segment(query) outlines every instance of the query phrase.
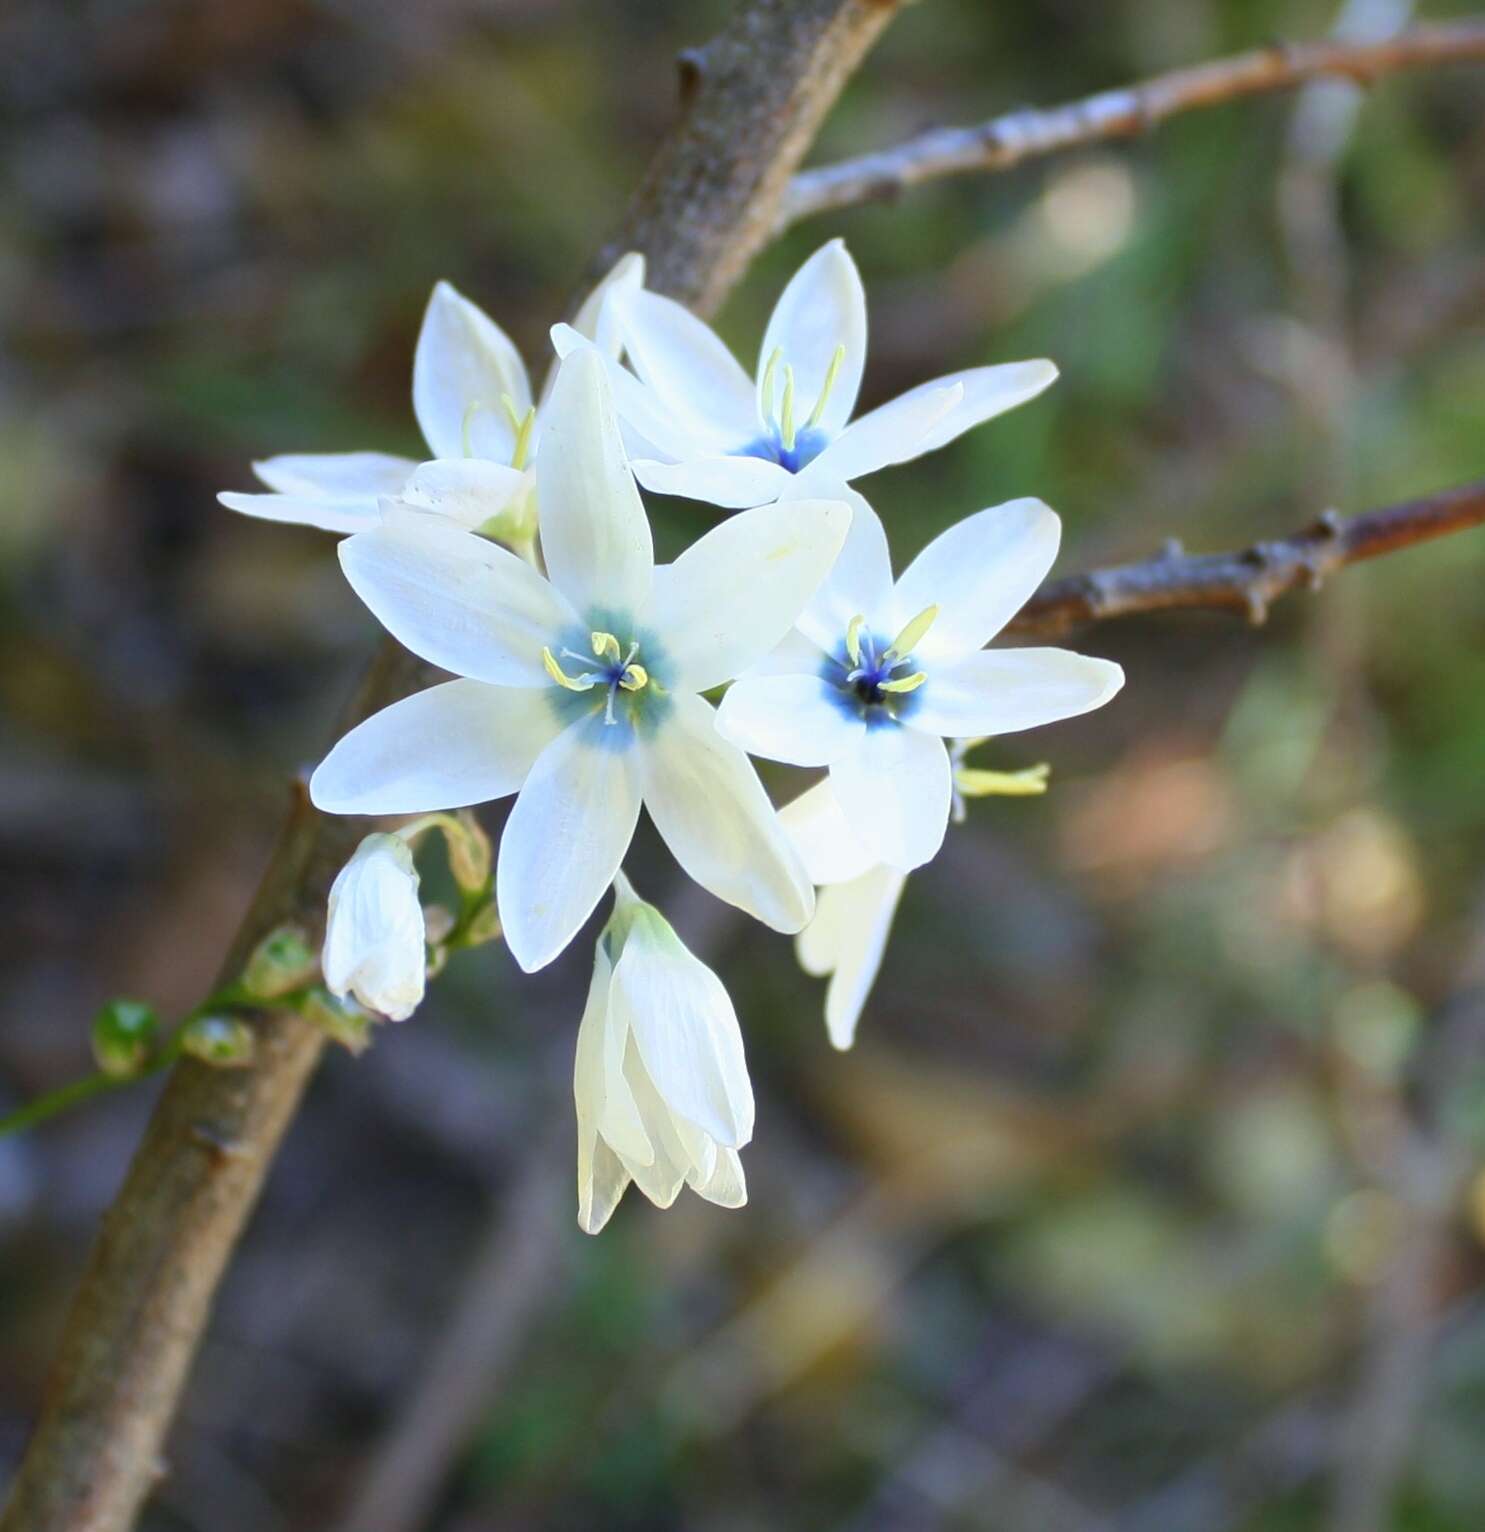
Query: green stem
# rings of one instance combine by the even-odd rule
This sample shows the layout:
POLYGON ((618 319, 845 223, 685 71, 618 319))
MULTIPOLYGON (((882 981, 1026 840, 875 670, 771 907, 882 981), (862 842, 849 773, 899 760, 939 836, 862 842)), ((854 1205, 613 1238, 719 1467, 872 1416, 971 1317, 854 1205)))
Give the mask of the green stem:
POLYGON ((129 1084, 144 1077, 140 1074, 113 1076, 100 1071, 64 1085, 0 1118, 0 1138, 23 1132, 95 1096, 129 1084))

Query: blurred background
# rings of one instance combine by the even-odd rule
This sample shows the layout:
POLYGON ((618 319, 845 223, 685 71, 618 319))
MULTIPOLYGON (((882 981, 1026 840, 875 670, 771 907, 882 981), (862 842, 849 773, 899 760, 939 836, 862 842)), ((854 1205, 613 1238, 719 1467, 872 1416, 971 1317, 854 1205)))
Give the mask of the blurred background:
MULTIPOLYGON (((531 980, 496 946, 457 957, 415 1019, 321 1069, 223 1292, 146 1525, 153 1532, 990 1528, 998 1532, 1466 1532, 1485 1519, 1485 533, 1386 558, 1281 604, 1264 629, 1198 614, 1103 626, 1073 641, 1127 666, 1128 690, 1103 713, 982 750, 978 765, 1054 765, 1048 797, 984 801, 910 888, 854 1053, 835 1055, 789 943, 710 901, 643 834, 631 871, 734 994, 760 1102, 745 1211, 627 1201, 600 1239, 575 1230, 570 1060, 590 962, 587 939, 531 980)), ((314 761, 377 636, 339 576, 330 536, 236 518, 213 501, 275 451, 419 448, 408 402, 412 342, 432 282, 446 276, 488 308, 533 359, 674 113, 674 54, 716 30, 725 0, 597 5, 568 0, 247 0, 204 6, 153 0, 9 0, 0 23, 0 1109, 85 1071, 91 1013, 120 992, 177 1013, 203 994, 261 870, 295 770, 314 761)), ((1055 390, 934 457, 867 482, 901 559, 979 506, 1035 492, 1064 516, 1063 572, 1152 553, 1169 537, 1214 550, 1479 477, 1485 454, 1485 71, 1457 68, 1252 102, 1182 119, 1146 139, 803 224, 754 268, 721 323, 749 363, 774 295, 802 256, 842 233, 864 271, 872 310, 866 403, 960 366, 1048 354, 1063 368, 1055 390)), ((1321 36, 1338 21, 1336 0, 1040 0, 1015 7, 933 0, 906 8, 828 123, 816 159, 882 146, 921 128, 1064 99, 1273 38, 1321 36)), ((0 1147, 0 1484, 21 1450, 86 1244, 137 1139, 155 1087, 143 1084, 0 1147)), ((673 554, 711 513, 682 501, 655 506, 661 546, 673 554)), ((1408 5, 1348 5, 1348 24, 1395 25, 1408 5)))

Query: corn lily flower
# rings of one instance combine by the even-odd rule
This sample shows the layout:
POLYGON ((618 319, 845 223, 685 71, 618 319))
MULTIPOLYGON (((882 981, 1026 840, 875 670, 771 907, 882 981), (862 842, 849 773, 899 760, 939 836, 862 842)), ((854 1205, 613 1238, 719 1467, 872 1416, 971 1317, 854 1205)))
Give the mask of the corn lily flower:
MULTIPOLYGON (((251 465, 270 494, 223 492, 217 497, 225 507, 257 517, 350 535, 376 526, 383 518, 383 501, 392 500, 398 509, 443 515, 476 530, 503 513, 530 521, 531 464, 538 446, 544 410, 556 373, 550 369, 540 403, 534 404, 527 370, 507 333, 445 280, 433 289, 417 342, 413 373, 413 410, 434 461, 420 467, 413 459, 377 452, 280 455, 251 465)), ((621 258, 585 301, 571 328, 617 358, 619 341, 607 304, 610 294, 644 282, 644 257, 631 253, 621 258)))
MULTIPOLYGON (((645 488, 736 509, 768 503, 782 497, 797 480, 800 494, 811 495, 817 481, 846 482, 943 446, 970 428, 1039 394, 1055 380, 1058 370, 1046 359, 971 369, 934 380, 852 421, 866 357, 866 308, 860 276, 842 241, 834 239, 804 263, 780 296, 764 335, 755 378, 749 378, 713 331, 678 303, 634 284, 614 293, 611 311, 633 373, 613 364, 618 410, 627 427, 649 450, 635 453, 634 470, 645 488)), ((566 326, 552 331, 559 355, 581 342, 566 326)))
POLYGON ((311 797, 320 808, 336 813, 407 813, 469 805, 520 792, 501 839, 495 879, 499 914, 509 949, 527 972, 542 967, 563 951, 612 881, 631 839, 642 802, 681 866, 708 890, 781 931, 797 931, 813 913, 813 891, 745 754, 717 734, 714 709, 699 695, 755 664, 784 637, 834 561, 852 513, 840 502, 799 502, 734 517, 711 530, 671 565, 654 568, 649 522, 625 458, 599 352, 589 347, 564 362, 551 399, 546 446, 536 461, 546 577, 495 543, 435 522, 416 530, 388 525, 341 543, 341 564, 353 588, 387 629, 413 652, 461 678, 406 698, 364 722, 338 743, 311 779, 311 797))
POLYGON ((668 1208, 687 1183, 704 1199, 728 1208, 746 1203, 745 1179, 737 1151, 752 1139, 754 1104, 736 1012, 718 977, 687 950, 658 910, 639 899, 621 873, 615 880, 615 909, 596 946, 594 973, 577 1041, 574 1088, 577 1117, 579 1224, 592 1235, 602 1230, 632 1180, 657 1207, 668 1208))
POLYGON ((831 792, 872 859, 905 873, 931 859, 942 843, 952 802, 951 764, 943 740, 1013 732, 1081 714, 1106 703, 1123 685, 1123 670, 1111 662, 1053 648, 983 650, 1039 585, 1056 556, 1061 522, 1043 502, 1028 498, 981 511, 952 527, 928 545, 894 584, 882 523, 856 493, 847 547, 791 637, 758 673, 736 681, 721 703, 717 724, 724 736, 755 755, 805 766, 827 766, 831 792))
POLYGON ((880 970, 892 922, 906 882, 906 874, 878 862, 855 835, 825 781, 814 786, 780 810, 780 818, 818 891, 815 916, 796 937, 796 954, 802 969, 812 976, 829 979, 825 1003, 825 1026, 832 1045, 841 1051, 852 1047, 863 1008, 880 970))
POLYGON ((412 1014, 424 996, 427 958, 424 914, 419 899, 419 879, 408 842, 398 833, 376 833, 365 837, 334 881, 329 896, 326 932, 322 953, 322 969, 327 987, 340 998, 352 993, 361 1004, 394 1020, 404 1020, 412 1014))

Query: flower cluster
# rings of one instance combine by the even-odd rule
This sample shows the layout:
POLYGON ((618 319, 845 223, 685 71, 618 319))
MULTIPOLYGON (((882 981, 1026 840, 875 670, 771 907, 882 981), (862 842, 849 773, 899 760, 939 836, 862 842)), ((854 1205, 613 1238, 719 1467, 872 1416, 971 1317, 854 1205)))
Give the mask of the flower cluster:
POLYGON ((278 457, 254 466, 270 493, 220 497, 232 509, 345 534, 339 560, 353 590, 401 645, 454 677, 377 712, 338 742, 311 778, 312 801, 331 814, 425 817, 366 838, 331 890, 322 965, 328 988, 394 1020, 410 1015, 446 951, 500 932, 526 972, 554 961, 613 890, 576 1048, 580 1224, 596 1233, 631 1183, 667 1207, 684 1184, 723 1207, 746 1200, 739 1150, 750 1140, 755 1112, 736 1015, 723 987, 620 871, 643 807, 681 868, 711 893, 796 940, 802 967, 829 980, 825 1010, 830 1041, 849 1048, 909 872, 933 858, 968 795, 1041 791, 1046 773, 1002 775, 963 766, 968 744, 1098 708, 1123 684, 1117 665, 1054 648, 985 649, 1047 574, 1058 548, 1059 518, 1031 498, 979 511, 934 540, 894 579, 882 522, 850 481, 931 450, 1048 387, 1057 371, 1044 360, 974 369, 927 384, 853 420, 865 360, 866 304, 855 265, 837 240, 806 261, 775 306, 751 381, 712 331, 679 305, 645 288, 641 258, 626 256, 552 342, 558 359, 536 403, 520 356, 499 326, 445 283, 435 289, 416 350, 412 402, 432 458, 421 464, 376 453, 278 457), (656 565, 641 488, 700 499, 732 512, 669 564, 656 565), (411 842, 436 825, 464 864, 460 915, 422 909, 411 842), (749 757, 825 770, 817 784, 776 812, 749 757), (494 862, 466 808, 515 794, 494 862))

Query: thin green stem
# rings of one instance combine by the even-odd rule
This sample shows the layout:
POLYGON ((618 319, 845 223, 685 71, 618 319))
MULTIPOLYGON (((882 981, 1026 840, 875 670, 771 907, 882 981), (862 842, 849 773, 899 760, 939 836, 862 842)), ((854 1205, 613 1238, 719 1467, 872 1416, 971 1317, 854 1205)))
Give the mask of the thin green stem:
POLYGON ((116 1077, 99 1071, 68 1083, 0 1118, 0 1138, 26 1131, 100 1094, 132 1083, 155 1070, 151 1066, 142 1073, 116 1077))

